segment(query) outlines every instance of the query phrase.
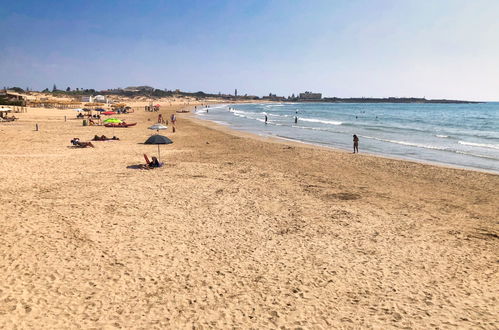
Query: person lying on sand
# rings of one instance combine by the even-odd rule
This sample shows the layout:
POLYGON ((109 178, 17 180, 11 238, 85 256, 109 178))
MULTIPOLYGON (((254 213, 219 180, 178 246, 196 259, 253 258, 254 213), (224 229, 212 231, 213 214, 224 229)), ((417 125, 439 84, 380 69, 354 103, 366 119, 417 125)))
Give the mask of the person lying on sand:
POLYGON ((71 140, 71 143, 73 146, 83 148, 90 147, 94 148, 94 145, 90 142, 82 142, 78 139, 80 138, 75 138, 71 140))
POLYGON ((100 136, 100 137, 96 135, 95 135, 93 139, 91 140, 94 141, 104 141, 115 140, 119 140, 119 138, 115 136, 114 136, 111 138, 109 138, 104 135, 100 136))
POLYGON ((93 139, 93 141, 103 141, 110 140, 110 138, 109 138, 104 135, 100 136, 100 137, 96 135, 95 135, 93 139))

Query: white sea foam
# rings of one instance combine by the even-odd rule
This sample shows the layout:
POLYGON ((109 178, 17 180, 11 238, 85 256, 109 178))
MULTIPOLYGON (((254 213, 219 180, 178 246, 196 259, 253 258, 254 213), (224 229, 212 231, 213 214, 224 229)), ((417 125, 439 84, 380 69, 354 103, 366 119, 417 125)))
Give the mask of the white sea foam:
POLYGON ((230 124, 224 121, 219 121, 215 120, 212 122, 214 122, 221 125, 227 126, 231 125, 230 124))
POLYGON ((495 160, 499 160, 499 158, 494 157, 486 155, 484 155, 473 153, 457 150, 449 148, 441 147, 432 145, 428 145, 403 141, 384 139, 366 136, 362 136, 362 137, 370 139, 386 142, 415 147, 428 149, 445 151, 449 152, 453 152, 459 154, 488 159, 495 160))
POLYGON ((209 108, 201 108, 196 110, 201 111, 205 111, 206 109, 210 110, 215 109, 219 109, 226 108, 229 106, 227 105, 218 105, 214 106, 210 106, 209 108))
POLYGON ((306 118, 299 118, 300 121, 310 122, 319 123, 334 125, 342 125, 342 122, 338 121, 334 121, 318 119, 306 118))
POLYGON ((472 153, 460 151, 455 151, 456 153, 466 155, 482 158, 494 160, 499 160, 499 158, 494 157, 485 155, 483 155, 472 153))
POLYGON ((449 149, 447 148, 431 145, 409 142, 396 140, 384 139, 374 137, 366 136, 362 136, 362 137, 370 139, 397 144, 422 148, 428 149, 449 151, 449 149))
POLYGON ((494 149, 499 150, 499 145, 491 144, 476 143, 463 141, 458 141, 459 144, 464 145, 478 147, 494 149))
POLYGON ((439 138, 447 138, 450 136, 446 135, 442 135, 436 134, 435 136, 439 138))
POLYGON ((291 115, 279 114, 268 113, 268 116, 277 117, 283 117, 281 118, 291 117, 291 115))

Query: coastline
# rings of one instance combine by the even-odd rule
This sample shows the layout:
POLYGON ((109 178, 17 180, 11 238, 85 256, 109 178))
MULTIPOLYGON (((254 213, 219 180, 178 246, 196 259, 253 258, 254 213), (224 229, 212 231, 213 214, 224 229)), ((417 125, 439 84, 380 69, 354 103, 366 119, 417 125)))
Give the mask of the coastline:
MULTIPOLYGON (((160 132, 175 142, 161 147, 162 169, 140 170, 126 167, 144 163, 143 154, 156 155, 156 147, 141 144, 152 132, 146 128, 154 123, 158 113, 137 112, 126 116, 128 122, 138 121, 137 126, 114 131, 121 141, 95 142, 95 149, 69 149, 69 140, 76 136, 87 142, 93 135, 112 135, 112 130, 96 126, 84 127, 78 119, 64 122, 63 115, 76 115, 68 110, 32 109, 19 115, 20 121, 0 125, 0 137, 4 142, 0 165, 5 169, 0 175, 1 204, 0 291, 0 327, 132 327, 153 328, 214 327, 218 328, 321 327, 407 327, 420 328, 452 326, 494 328, 498 316, 496 308, 497 288, 497 190, 499 183, 498 175, 361 154, 357 155, 320 146, 303 145, 240 132, 196 118, 191 114, 178 114, 177 131, 160 132), (40 132, 34 132, 34 123, 40 123, 40 132)), ((187 105, 161 106, 164 117, 187 105)))
MULTIPOLYGON (((260 138, 269 141, 275 140, 278 141, 285 141, 291 143, 301 145, 306 145, 312 147, 322 148, 325 150, 331 150, 337 152, 352 153, 345 149, 331 145, 327 145, 299 140, 275 135, 265 135, 239 130, 230 126, 230 124, 225 125, 209 119, 204 119, 191 112, 195 108, 189 108, 191 115, 189 118, 195 120, 202 125, 206 122, 208 122, 218 129, 225 132, 236 135, 251 138, 260 138)), ((474 168, 475 167, 468 167, 463 165, 451 164, 442 162, 418 159, 409 157, 404 157, 372 152, 368 150, 362 150, 360 154, 375 157, 379 157, 388 159, 408 162, 431 166, 434 166, 458 170, 473 171, 481 173, 485 173, 495 175, 499 175, 499 172, 491 170, 474 168)), ((224 105, 224 103, 216 103, 211 106, 224 105)), ((238 103, 234 103, 236 106, 238 103)))

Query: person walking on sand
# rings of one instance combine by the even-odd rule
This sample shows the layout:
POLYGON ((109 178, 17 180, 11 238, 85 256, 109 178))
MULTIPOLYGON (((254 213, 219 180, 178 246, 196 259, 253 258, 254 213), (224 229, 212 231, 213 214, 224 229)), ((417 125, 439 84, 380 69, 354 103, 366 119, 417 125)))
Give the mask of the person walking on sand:
POLYGON ((359 138, 354 133, 353 138, 353 146, 354 152, 352 153, 359 153, 358 146, 359 142, 359 138))

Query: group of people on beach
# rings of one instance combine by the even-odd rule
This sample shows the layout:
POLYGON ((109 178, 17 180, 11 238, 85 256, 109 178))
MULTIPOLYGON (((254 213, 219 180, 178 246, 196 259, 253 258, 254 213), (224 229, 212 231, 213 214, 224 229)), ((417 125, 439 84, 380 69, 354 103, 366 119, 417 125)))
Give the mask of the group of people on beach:
MULTIPOLYGON (((157 122, 161 124, 168 125, 169 121, 168 118, 164 118, 162 114, 160 114, 159 113, 157 122)), ((172 128, 174 134, 176 130, 176 116, 173 112, 170 117, 170 121, 172 124, 172 128)))
MULTIPOLYGON (((353 153, 359 153, 359 148, 358 150, 359 143, 359 139, 357 135, 355 133, 353 136, 353 153)), ((297 124, 298 120, 298 110, 296 110, 295 113, 294 119, 294 123, 297 124)), ((268 122, 268 117, 266 113, 264 116, 264 121, 266 125, 268 122)))

